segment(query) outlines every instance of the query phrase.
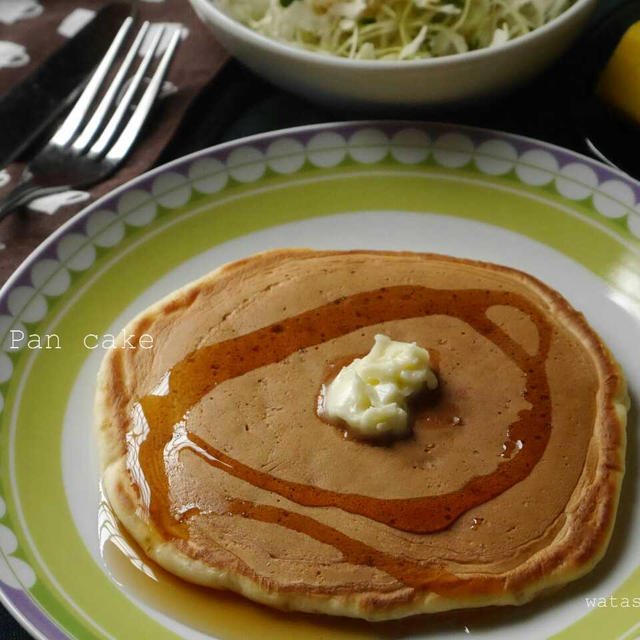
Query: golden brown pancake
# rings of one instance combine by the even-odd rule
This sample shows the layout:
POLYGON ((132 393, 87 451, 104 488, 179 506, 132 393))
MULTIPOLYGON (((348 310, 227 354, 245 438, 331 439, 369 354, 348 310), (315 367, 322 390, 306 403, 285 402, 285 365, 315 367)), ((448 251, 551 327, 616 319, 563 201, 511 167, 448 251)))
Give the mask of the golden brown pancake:
POLYGON ((604 554, 614 522, 624 465, 625 425, 628 402, 624 378, 612 355, 582 317, 556 292, 525 273, 500 266, 430 254, 361 251, 343 252, 286 249, 261 254, 223 267, 152 306, 127 325, 125 334, 153 336, 153 348, 115 349, 106 355, 100 371, 96 413, 105 491, 120 521, 152 559, 187 581, 233 591, 275 607, 380 620, 463 607, 520 603, 588 572, 604 554), (329 374, 355 355, 367 353, 377 332, 428 348, 436 368, 440 388, 414 405, 412 437, 382 446, 352 439, 316 415, 317 394, 329 374))

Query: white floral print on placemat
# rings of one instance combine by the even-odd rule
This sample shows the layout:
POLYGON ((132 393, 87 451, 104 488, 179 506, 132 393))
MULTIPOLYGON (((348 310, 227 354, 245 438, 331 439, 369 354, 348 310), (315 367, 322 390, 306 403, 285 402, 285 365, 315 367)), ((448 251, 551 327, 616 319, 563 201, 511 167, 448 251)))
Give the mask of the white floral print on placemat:
POLYGON ((11 177, 7 169, 4 169, 0 170, 0 188, 5 186, 6 185, 11 181, 11 177))
MULTIPOLYGON (((32 588, 36 582, 36 576, 34 571, 27 563, 20 559, 13 556, 18 548, 18 542, 16 537, 12 530, 4 524, 0 524, 0 581, 5 584, 15 589, 32 588)), ((5 517, 6 512, 6 506, 4 500, 0 497, 0 519, 5 517)))
POLYGON ((43 11, 43 6, 36 0, 0 0, 0 22, 8 25, 13 24, 21 20, 27 19, 39 16, 43 11))
POLYGON ((60 35, 69 38, 73 37, 77 33, 94 18, 96 12, 90 9, 80 7, 75 9, 62 20, 59 25, 57 30, 60 35))
POLYGON ((0 68, 13 67, 18 67, 23 66, 29 63, 30 57, 26 49, 23 45, 9 41, 0 41, 0 68))
POLYGON ((85 191, 71 190, 62 192, 49 195, 38 198, 32 201, 28 206, 31 210, 51 215, 57 211, 61 207, 79 203, 88 200, 91 194, 85 191))

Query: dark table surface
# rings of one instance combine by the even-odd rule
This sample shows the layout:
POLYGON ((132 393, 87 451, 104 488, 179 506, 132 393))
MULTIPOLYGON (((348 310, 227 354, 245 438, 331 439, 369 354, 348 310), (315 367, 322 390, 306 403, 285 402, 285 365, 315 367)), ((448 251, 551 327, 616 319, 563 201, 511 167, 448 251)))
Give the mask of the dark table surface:
MULTIPOLYGON (((231 61, 202 92, 191 107, 188 116, 161 156, 159 165, 186 154, 230 139, 274 129, 328 121, 371 118, 373 114, 341 112, 319 107, 281 91, 265 83, 236 63, 231 61)), ((412 118, 454 122, 508 131, 548 141, 587 154, 583 139, 572 123, 571 79, 578 75, 581 58, 582 40, 553 67, 531 83, 512 94, 457 110, 445 109, 410 114, 412 118)), ((31 638, 4 609, 0 606, 0 640, 23 640, 31 638)), ((587 35, 608 11, 625 2, 625 0, 601 0, 587 35)))

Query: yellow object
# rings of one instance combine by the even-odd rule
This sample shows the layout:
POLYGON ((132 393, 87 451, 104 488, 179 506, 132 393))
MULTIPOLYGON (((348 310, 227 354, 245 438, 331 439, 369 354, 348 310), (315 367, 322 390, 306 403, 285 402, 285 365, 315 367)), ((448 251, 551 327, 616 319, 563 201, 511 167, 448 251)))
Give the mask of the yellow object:
POLYGON ((622 112, 640 124, 640 20, 627 29, 598 81, 597 92, 604 101, 622 112))

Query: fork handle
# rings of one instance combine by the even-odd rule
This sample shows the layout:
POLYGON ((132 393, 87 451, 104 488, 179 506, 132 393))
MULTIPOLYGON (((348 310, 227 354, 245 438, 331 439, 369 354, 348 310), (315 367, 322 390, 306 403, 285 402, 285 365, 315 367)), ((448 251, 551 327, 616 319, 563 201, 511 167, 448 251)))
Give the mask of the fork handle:
POLYGON ((44 187, 34 182, 33 177, 29 174, 23 174, 21 181, 14 189, 4 196, 0 198, 0 220, 2 220, 19 207, 28 203, 41 196, 64 191, 68 189, 68 186, 44 187))

